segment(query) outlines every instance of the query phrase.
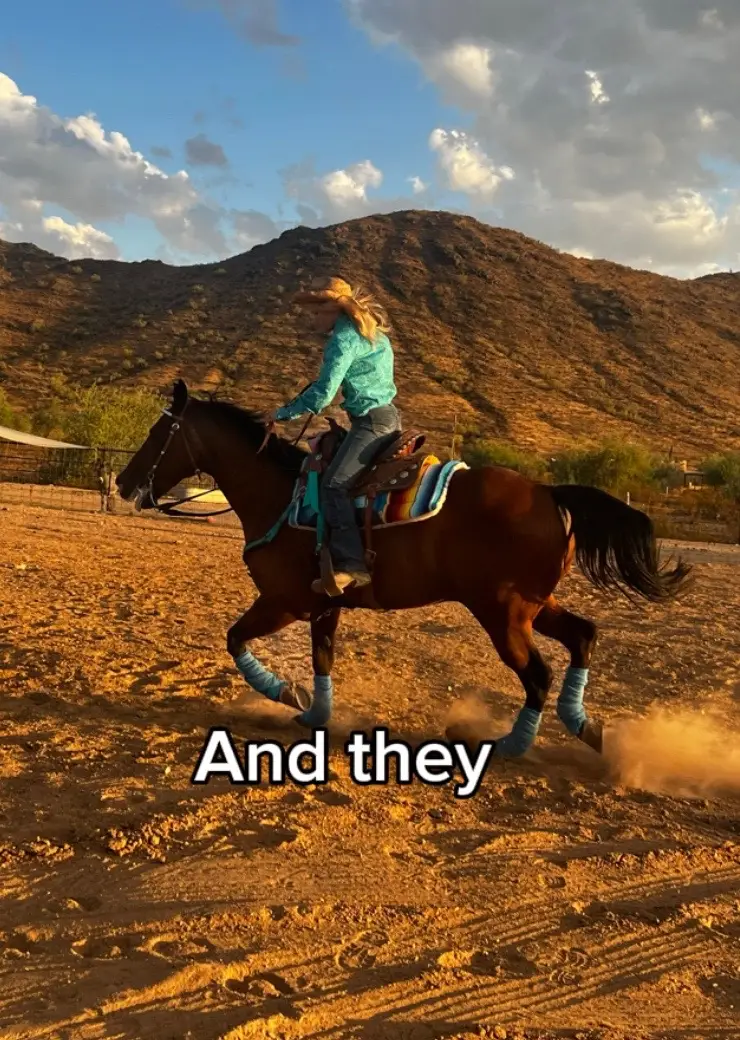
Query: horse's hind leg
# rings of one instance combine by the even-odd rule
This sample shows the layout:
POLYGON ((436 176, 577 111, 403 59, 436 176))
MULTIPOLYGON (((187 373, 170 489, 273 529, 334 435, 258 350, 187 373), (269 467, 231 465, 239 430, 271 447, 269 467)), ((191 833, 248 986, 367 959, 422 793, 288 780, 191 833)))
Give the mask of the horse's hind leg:
POLYGON ((311 616, 312 657, 314 674, 314 693, 311 707, 297 719, 300 723, 314 729, 326 726, 331 718, 333 697, 333 688, 331 675, 334 659, 334 641, 341 611, 338 607, 329 609, 311 616))
POLYGON ((227 638, 227 648, 232 657, 239 672, 251 687, 269 699, 302 710, 310 707, 310 698, 263 667, 249 649, 248 644, 254 640, 274 634, 296 621, 295 616, 288 612, 279 604, 261 595, 229 630, 227 638))
POLYGON ((538 732, 544 707, 552 682, 552 672, 535 645, 532 636, 531 609, 523 602, 507 605, 503 604, 472 611, 475 617, 486 631, 503 662, 516 673, 525 690, 525 705, 520 711, 509 734, 496 741, 495 755, 516 758, 525 754, 534 743, 538 732))
POLYGON ((603 747, 603 731, 600 723, 589 719, 583 704, 585 687, 587 683, 590 663, 597 640, 597 629, 594 623, 563 608, 554 597, 550 597, 534 621, 533 626, 537 632, 560 643, 569 651, 571 659, 557 703, 557 713, 567 730, 599 753, 603 747))

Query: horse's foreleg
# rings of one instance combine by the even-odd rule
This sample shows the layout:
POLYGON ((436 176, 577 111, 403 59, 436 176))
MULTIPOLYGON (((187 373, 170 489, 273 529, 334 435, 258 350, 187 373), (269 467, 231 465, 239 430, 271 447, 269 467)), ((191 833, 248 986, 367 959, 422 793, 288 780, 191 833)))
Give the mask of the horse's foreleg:
POLYGON ((239 672, 252 688, 269 699, 303 710, 309 701, 303 698, 287 683, 262 666, 247 645, 254 640, 274 634, 296 621, 296 617, 279 604, 264 597, 259 597, 255 602, 229 630, 227 638, 227 648, 232 657, 239 672))
POLYGON ((525 705, 520 711, 509 734, 496 741, 495 756, 517 758, 525 754, 535 742, 545 704, 552 682, 552 672, 535 645, 532 636, 531 615, 524 603, 504 604, 473 611, 475 617, 486 631, 503 662, 516 673, 525 691, 525 705))
POLYGON ((311 617, 312 656, 314 675, 314 694, 311 706, 299 719, 301 723, 314 729, 326 726, 331 718, 333 699, 333 687, 331 675, 334 659, 334 642, 340 615, 340 608, 331 608, 311 617))
POLYGON ((602 752, 603 740, 602 727, 600 723, 589 719, 584 707, 584 692, 587 684, 590 664, 597 639, 597 628, 592 622, 566 610, 551 596, 534 621, 534 629, 541 634, 560 643, 569 651, 571 658, 557 703, 557 714, 568 731, 598 752, 602 752))

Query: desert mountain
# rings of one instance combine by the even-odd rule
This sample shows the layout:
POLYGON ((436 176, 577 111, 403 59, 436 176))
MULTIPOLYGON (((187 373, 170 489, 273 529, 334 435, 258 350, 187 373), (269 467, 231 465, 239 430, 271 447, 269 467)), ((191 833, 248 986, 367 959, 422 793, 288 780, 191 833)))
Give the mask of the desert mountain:
POLYGON ((685 282, 604 262, 574 258, 519 234, 448 213, 410 211, 369 217, 322 229, 295 228, 267 244, 217 264, 175 268, 154 260, 137 263, 62 260, 31 245, 0 243, 0 379, 11 401, 31 407, 48 392, 48 378, 58 371, 79 382, 137 383, 166 388, 181 374, 195 387, 223 390, 224 395, 259 408, 280 404, 313 378, 321 356, 321 342, 305 333, 287 303, 292 293, 316 274, 337 273, 381 294, 393 320, 401 407, 407 424, 426 428, 438 449, 449 444, 454 421, 541 451, 609 436, 636 439, 695 460, 709 451, 740 447, 740 275, 723 274, 685 282))

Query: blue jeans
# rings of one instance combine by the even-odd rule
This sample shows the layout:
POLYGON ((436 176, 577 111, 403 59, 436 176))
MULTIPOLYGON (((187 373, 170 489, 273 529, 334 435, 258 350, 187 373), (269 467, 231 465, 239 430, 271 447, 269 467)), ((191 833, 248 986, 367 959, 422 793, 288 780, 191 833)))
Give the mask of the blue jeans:
POLYGON ((322 496, 325 519, 330 529, 330 550, 335 570, 364 568, 364 549, 361 535, 357 522, 353 495, 350 488, 362 471, 369 467, 383 448, 389 445, 400 430, 400 415, 393 404, 373 409, 362 417, 352 418, 349 431, 325 473, 322 485, 322 496))

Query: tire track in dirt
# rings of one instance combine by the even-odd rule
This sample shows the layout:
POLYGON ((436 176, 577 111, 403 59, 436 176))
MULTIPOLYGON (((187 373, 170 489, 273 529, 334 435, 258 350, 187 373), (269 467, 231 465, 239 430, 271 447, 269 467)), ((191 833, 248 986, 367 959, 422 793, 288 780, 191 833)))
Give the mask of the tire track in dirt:
MULTIPOLYGON (((612 1023, 609 1040, 620 1040, 632 1030, 685 1040, 698 1020, 706 1034, 732 1036, 740 947, 739 799, 716 791, 688 801, 665 787, 651 793, 625 784, 565 734, 549 710, 536 752, 522 763, 494 764, 475 799, 456 803, 449 791, 424 787, 364 789, 353 786, 340 754, 331 755, 332 781, 325 790, 190 788, 189 774, 208 725, 227 723, 237 736, 294 740, 289 716, 247 696, 223 649, 226 628, 253 595, 238 559, 239 539, 212 539, 186 526, 110 518, 94 525, 38 514, 31 525, 11 510, 5 517, 0 604, 0 711, 4 720, 0 801, 0 1018, 23 1040, 73 1035, 76 1040, 98 1040, 101 1035, 202 1038, 283 1036, 288 1040, 427 1040, 442 1031, 467 1038, 484 1028, 530 1029, 532 1037, 569 1037, 603 1019, 612 1023)), ((402 626, 376 615, 347 617, 337 659, 337 740, 358 718, 384 724, 413 742, 442 733, 449 706, 472 694, 482 726, 504 728, 522 695, 463 611, 447 606, 408 616, 402 626)), ((730 721, 738 708, 731 678, 740 654, 740 635, 725 623, 740 610, 736 565, 722 555, 708 566, 699 562, 697 598, 686 606, 637 614, 593 596, 578 577, 567 584, 567 602, 604 624, 588 705, 611 720, 647 713, 654 699, 684 710, 708 705, 730 721)), ((261 659, 300 680, 309 668, 307 632, 301 627, 258 645, 261 659)), ((566 663, 558 648, 546 647, 558 675, 566 663)))

